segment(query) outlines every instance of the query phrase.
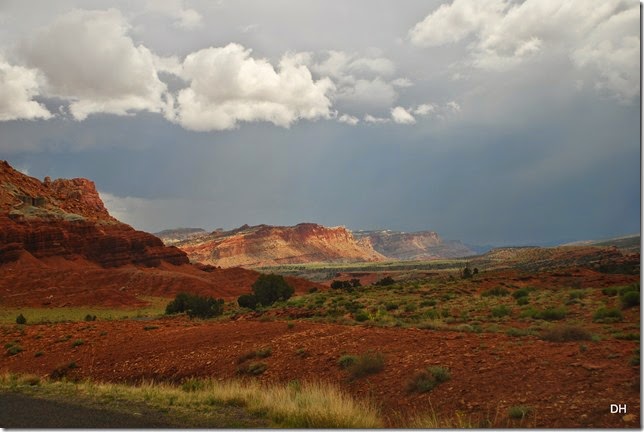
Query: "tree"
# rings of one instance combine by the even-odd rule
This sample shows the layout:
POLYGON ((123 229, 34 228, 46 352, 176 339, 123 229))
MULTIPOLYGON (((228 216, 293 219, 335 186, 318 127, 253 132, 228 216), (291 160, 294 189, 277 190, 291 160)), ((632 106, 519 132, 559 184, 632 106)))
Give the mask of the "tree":
POLYGON ((242 294, 238 299, 238 303, 240 307, 244 307, 249 308, 254 310, 257 306, 258 302, 257 297, 253 294, 242 294))
POLYGON ((253 284, 252 287, 253 292, 259 304, 266 306, 270 305, 279 300, 285 300, 289 298, 293 295, 294 291, 293 287, 290 286, 281 275, 269 274, 261 274, 253 284))
POLYGON ((26 324, 27 320, 26 319, 23 315, 22 313, 18 315, 16 319, 16 323, 21 325, 26 324))
POLYGON ((202 318, 209 318, 223 314, 224 299, 215 299, 212 297, 203 297, 186 293, 180 293, 176 295, 175 299, 166 306, 166 314, 172 314, 185 312, 191 318, 197 317, 202 318))
POLYGON ((462 276, 463 279, 467 279, 472 277, 472 271, 467 264, 466 267, 463 269, 462 276))

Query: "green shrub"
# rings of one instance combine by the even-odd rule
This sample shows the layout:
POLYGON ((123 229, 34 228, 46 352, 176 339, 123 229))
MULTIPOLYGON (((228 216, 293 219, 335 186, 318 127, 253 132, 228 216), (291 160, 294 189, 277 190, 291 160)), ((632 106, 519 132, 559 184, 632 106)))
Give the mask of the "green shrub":
POLYGON ((521 306, 529 304, 529 298, 527 297, 519 297, 517 300, 517 305, 519 305, 521 306))
POLYGON ((630 292, 625 292, 621 297, 620 299, 622 304, 622 307, 626 309, 632 307, 639 306, 640 302, 640 293, 635 291, 628 291, 630 292))
POLYGON ((96 315, 87 314, 84 319, 86 321, 95 321, 97 317, 96 316, 96 315))
POLYGON ((44 355, 44 352, 42 351, 38 351, 35 353, 35 357, 40 357, 44 355))
POLYGON ((381 353, 370 352, 357 356, 355 362, 354 362, 346 368, 349 372, 352 379, 355 379, 379 372, 384 368, 384 357, 381 353))
POLYGON ((491 310, 491 316, 494 317, 503 317, 508 315, 512 312, 511 311, 506 305, 501 305, 491 310))
POLYGON ((515 291, 512 295, 515 299, 517 299, 527 297, 529 296, 529 290, 525 288, 521 288, 521 289, 515 291))
POLYGON ((175 299, 166 306, 166 314, 186 313, 191 318, 197 317, 200 318, 211 318, 222 314, 224 302, 223 299, 215 299, 211 297, 203 297, 187 293, 180 293, 176 295, 175 299))
POLYGON ((74 341, 73 340, 72 347, 77 347, 82 345, 86 342, 82 339, 78 339, 74 341))
POLYGON ((375 286, 389 286, 395 284, 395 280, 390 276, 387 276, 374 283, 375 286))
POLYGON ((398 309, 399 305, 397 303, 389 302, 385 304, 385 309, 388 311, 390 311, 398 309))
POLYGON ((294 293, 294 288, 289 285, 285 280, 283 276, 274 274, 261 274, 253 284, 251 288, 259 304, 266 306, 271 305, 277 301, 286 300, 290 298, 294 293))
POLYGON ((640 339, 640 334, 638 333, 628 333, 624 334, 622 333, 618 333, 613 336, 615 339, 624 340, 635 340, 639 341, 640 339))
POLYGON ((267 368, 267 364, 263 362, 252 362, 247 365, 238 367, 237 373, 242 374, 255 375, 259 375, 263 373, 267 368))
POLYGON ((346 369, 357 361, 357 356, 353 355, 343 355, 338 359, 338 364, 341 368, 346 369))
POLYGON ((22 313, 18 315, 16 319, 16 324, 22 325, 26 324, 27 320, 23 315, 22 313))
POLYGON ((271 356, 272 355, 272 351, 271 347, 265 347, 260 349, 255 352, 257 358, 266 358, 271 356))
POLYGON ((518 406, 513 406, 509 408, 508 415, 511 419, 524 419, 532 410, 531 408, 527 406, 520 405, 518 406))
POLYGON ((17 354, 23 351, 23 349, 17 342, 13 342, 11 343, 5 344, 6 352, 7 356, 12 356, 17 354))
POLYGON ((354 316, 355 320, 359 322, 363 322, 368 320, 369 319, 369 315, 364 311, 360 311, 354 314, 354 316))
POLYGON ((620 310, 613 308, 608 308, 602 307, 595 312, 593 316, 593 322, 601 322, 605 323, 618 322, 623 320, 623 316, 620 310))
POLYGON ((243 307, 255 310, 258 304, 258 301, 256 296, 252 294, 244 294, 239 297, 237 301, 240 307, 243 307))
POLYGON ((563 342, 572 341, 591 340, 592 336, 590 332, 580 327, 572 326, 558 326, 544 331, 541 335, 541 339, 551 342, 563 342))
POLYGON ((485 297, 494 296, 506 296, 510 293, 509 292, 506 288, 498 286, 493 288, 492 288, 485 291, 481 293, 481 296, 485 297))
POLYGON ((516 328, 511 328, 506 331, 507 336, 508 335, 514 337, 526 336, 531 334, 533 333, 529 330, 516 328))
POLYGON ((616 296, 618 292, 617 288, 613 287, 610 287, 602 289, 602 293, 607 296, 616 296))
POLYGON ((449 369, 442 366, 432 366, 418 372, 412 377, 407 386, 407 390, 411 392, 417 392, 422 393, 430 391, 439 384, 449 380, 451 377, 449 369))
POLYGON ((561 308, 556 308, 550 307, 538 313, 537 318, 549 321, 559 320, 564 319, 567 313, 565 309, 561 308))
POLYGON ((574 290, 569 292, 569 298, 572 299, 581 299, 585 297, 585 292, 581 290, 574 290))

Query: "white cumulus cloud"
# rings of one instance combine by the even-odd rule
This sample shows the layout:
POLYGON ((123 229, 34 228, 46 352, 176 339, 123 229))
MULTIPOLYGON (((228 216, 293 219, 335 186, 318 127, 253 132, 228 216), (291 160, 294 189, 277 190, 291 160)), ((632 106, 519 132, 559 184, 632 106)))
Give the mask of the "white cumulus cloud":
POLYGON ((201 27, 203 24, 203 18, 201 14, 194 9, 186 8, 183 1, 179 0, 149 0, 146 5, 146 9, 147 11, 159 13, 166 16, 174 19, 173 26, 185 30, 192 30, 201 27))
POLYGON ((391 115, 392 119, 395 123, 402 124, 415 124, 416 120, 413 115, 411 115, 404 107, 398 106, 391 109, 391 115))
POLYGON ((182 77, 190 82, 190 87, 181 90, 178 95, 177 121, 185 128, 198 131, 219 130, 235 128, 240 121, 266 121, 286 128, 299 119, 329 118, 331 102, 326 94, 334 88, 332 82, 328 79, 314 80, 308 68, 304 63, 306 56, 287 54, 283 56, 276 70, 267 60, 251 58, 251 51, 238 44, 230 44, 224 47, 203 49, 188 55, 183 64, 182 77))
POLYGON ((346 114, 342 115, 338 117, 338 122, 344 123, 347 124, 354 126, 355 125, 360 121, 357 117, 346 114))
POLYGON ((589 75, 595 87, 609 91, 617 98, 623 101, 634 100, 639 94, 639 3, 623 0, 608 1, 602 0, 526 0, 522 2, 506 0, 473 1, 469 0, 456 0, 437 8, 411 29, 408 35, 413 45, 429 47, 469 40, 470 66, 487 70, 507 70, 518 66, 530 60, 542 60, 546 58, 568 59, 580 72, 589 75))
POLYGON ((129 25, 119 11, 111 9, 104 11, 74 10, 60 17, 24 44, 22 53, 28 65, 41 71, 45 78, 45 94, 70 101, 70 111, 75 119, 82 120, 93 113, 107 113, 125 115, 131 111, 146 110, 159 113, 167 108, 168 103, 165 84, 158 78, 153 54, 143 45, 136 46, 127 34, 129 25))
POLYGON ((32 99, 39 94, 38 71, 19 66, 10 65, 0 56, 0 121, 4 121, 20 119, 36 119, 40 118, 45 119, 52 117, 52 114, 41 104, 32 99))
POLYGON ((364 115, 364 121, 367 123, 372 123, 376 124, 387 123, 391 120, 390 119, 381 117, 376 117, 369 114, 364 115))

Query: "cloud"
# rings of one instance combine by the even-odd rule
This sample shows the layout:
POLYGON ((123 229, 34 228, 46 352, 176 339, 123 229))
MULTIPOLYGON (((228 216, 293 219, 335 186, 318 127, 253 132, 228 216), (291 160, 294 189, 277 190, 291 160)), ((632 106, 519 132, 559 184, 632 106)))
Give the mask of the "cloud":
POLYGON ((391 120, 387 118, 377 117, 373 116, 367 113, 364 117, 364 121, 367 123, 380 124, 385 123, 387 123, 391 120))
POLYGON ((341 103, 343 108, 358 112, 366 110, 388 108, 399 98, 395 87, 408 87, 412 82, 405 78, 390 79, 396 72, 395 64, 387 58, 374 56, 370 57, 363 57, 358 54, 332 50, 326 53, 326 58, 313 61, 313 55, 309 60, 310 69, 318 76, 330 77, 335 85, 336 90, 333 94, 334 101, 341 103))
POLYGON ((314 80, 308 68, 303 64, 306 59, 303 55, 286 54, 282 57, 276 70, 267 60, 251 58, 251 51, 238 44, 231 44, 224 47, 203 49, 188 55, 183 63, 182 77, 190 82, 190 87, 181 90, 177 96, 178 108, 176 120, 185 128, 198 131, 221 130, 235 128, 240 121, 266 121, 282 127, 288 127, 294 122, 300 119, 308 119, 329 118, 331 102, 327 96, 334 86, 329 79, 314 80))
POLYGON ((353 126, 357 124, 360 120, 358 118, 347 114, 342 115, 338 117, 338 122, 345 123, 353 126))
POLYGON ((579 72, 590 74, 596 88, 608 90, 617 98, 623 101, 635 99, 639 94, 639 4, 627 1, 575 0, 563 2, 556 0, 527 0, 519 3, 508 0, 493 0, 482 2, 455 0, 450 4, 442 5, 413 27, 408 34, 411 43, 417 46, 432 47, 468 40, 467 48, 470 55, 468 65, 475 68, 494 71, 508 70, 530 61, 543 61, 547 58, 557 58, 570 61, 579 72))
POLYGON ((166 85, 158 78, 155 66, 155 57, 144 45, 135 46, 131 38, 127 36, 129 25, 119 11, 112 9, 104 11, 94 11, 74 10, 60 17, 23 44, 22 52, 28 65, 41 71, 45 79, 44 95, 57 97, 70 101, 69 109, 75 120, 83 120, 89 115, 96 113, 127 114, 131 111, 147 110, 153 112, 167 111, 170 102, 166 93, 166 85))
POLYGON ((413 111, 414 115, 426 116, 436 111, 437 107, 434 105, 430 103, 426 104, 422 104, 417 106, 413 111))
POLYGON ((468 0, 454 0, 452 4, 444 4, 430 14, 422 21, 418 23, 410 30, 408 35, 412 43, 419 46, 437 46, 457 42, 470 35, 483 29, 492 23, 498 22, 502 13, 509 6, 505 0, 474 1, 468 0))
POLYGON ((32 99, 39 94, 38 71, 23 67, 10 65, 0 56, 0 121, 4 121, 20 119, 47 119, 52 117, 52 114, 41 104, 32 99))
POLYGON ((404 108, 400 106, 391 109, 391 117, 394 122, 400 124, 412 124, 416 123, 415 118, 404 108))
POLYGON ((146 5, 146 10, 152 12, 156 12, 174 19, 173 26, 180 29, 189 30, 200 28, 203 24, 202 16, 194 9, 185 8, 184 3, 180 0, 149 0, 146 5))

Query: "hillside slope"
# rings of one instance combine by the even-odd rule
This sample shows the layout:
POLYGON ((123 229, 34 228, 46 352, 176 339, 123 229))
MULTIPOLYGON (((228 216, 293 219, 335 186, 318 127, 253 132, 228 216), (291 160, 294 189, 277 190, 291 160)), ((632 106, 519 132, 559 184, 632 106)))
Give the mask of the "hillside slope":
POLYGON ((353 234, 356 239, 369 241, 373 246, 376 251, 389 258, 404 260, 417 260, 430 259, 453 258, 475 255, 476 253, 460 242, 454 241, 444 241, 436 232, 430 231, 408 232, 403 232, 387 230, 380 230, 376 231, 354 231, 353 234))
POLYGON ((304 223, 289 227, 261 225, 252 226, 245 225, 232 231, 217 231, 204 235, 191 237, 173 244, 186 252, 192 261, 224 267, 243 266, 263 266, 285 264, 322 262, 356 262, 385 260, 384 256, 375 251, 368 242, 358 242, 345 227, 328 228, 320 225, 309 223, 304 223))
MULTIPOLYGON (((86 179, 53 180, 46 178, 43 182, 14 170, 7 162, 0 161, 0 305, 27 306, 114 305, 139 305, 146 302, 139 296, 148 295, 171 297, 180 291, 231 298, 250 291, 250 286, 256 279, 259 273, 243 269, 220 269, 191 265, 186 254, 178 248, 165 246, 159 238, 151 234, 136 230, 110 216, 103 204, 93 182, 86 179)), ((289 280, 301 293, 315 284, 294 278, 289 280)))

